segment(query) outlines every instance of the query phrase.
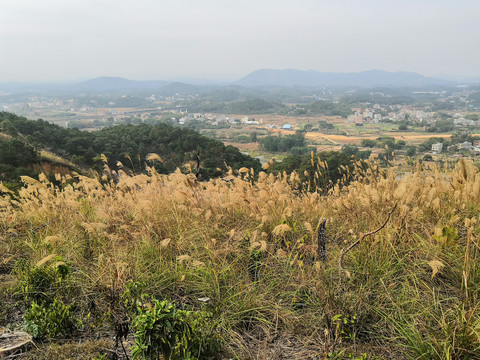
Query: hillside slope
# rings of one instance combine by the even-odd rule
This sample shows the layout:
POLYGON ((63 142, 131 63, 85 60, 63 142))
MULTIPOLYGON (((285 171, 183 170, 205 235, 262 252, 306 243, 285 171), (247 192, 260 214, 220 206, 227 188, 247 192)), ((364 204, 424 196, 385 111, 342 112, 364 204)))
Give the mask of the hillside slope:
POLYGON ((229 166, 235 169, 245 167, 259 169, 261 164, 256 160, 242 153, 236 148, 232 146, 226 146, 221 142, 201 135, 194 131, 162 124, 150 126, 145 124, 135 125, 121 125, 107 128, 94 132, 83 132, 77 129, 66 129, 42 120, 33 121, 5 112, 0 112, 0 129, 10 136, 11 140, 4 140, 5 146, 0 149, 0 163, 6 163, 16 167, 30 165, 38 161, 39 150, 47 150, 70 161, 76 165, 86 168, 93 167, 101 172, 103 168, 103 162, 99 155, 104 154, 108 159, 108 164, 111 168, 136 173, 144 171, 147 163, 147 154, 156 153, 161 159, 156 166, 158 172, 166 174, 180 168, 187 170, 184 166, 191 162, 191 170, 196 172, 197 153, 200 159, 200 175, 205 180, 222 174, 227 171, 229 166), (6 149, 3 156, 1 150, 6 149))

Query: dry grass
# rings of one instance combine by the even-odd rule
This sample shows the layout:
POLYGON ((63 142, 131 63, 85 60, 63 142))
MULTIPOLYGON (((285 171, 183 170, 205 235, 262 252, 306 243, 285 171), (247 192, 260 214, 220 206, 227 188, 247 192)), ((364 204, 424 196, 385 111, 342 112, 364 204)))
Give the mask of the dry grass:
POLYGON ((103 340, 88 340, 82 343, 75 343, 55 344, 48 346, 42 346, 35 348, 19 358, 23 360, 43 360, 60 359, 91 360, 106 352, 106 349, 111 349, 112 347, 111 341, 103 340))
POLYGON ((73 266, 73 291, 81 309, 94 299, 97 309, 108 312, 115 297, 130 280, 145 281, 150 295, 162 298, 166 297, 186 307, 196 309, 202 306, 197 298, 209 297, 208 307, 221 321, 227 343, 225 352, 238 354, 239 358, 279 358, 278 349, 289 348, 283 341, 289 340, 301 358, 324 358, 322 354, 343 349, 346 354, 375 354, 384 358, 478 358, 480 338, 480 282, 479 255, 480 173, 472 163, 461 161, 455 169, 424 168, 419 166, 400 179, 393 170, 385 171, 374 164, 364 167, 358 164, 355 181, 347 187, 336 186, 324 196, 298 190, 298 174, 277 176, 262 172, 254 179, 250 171, 203 183, 186 174, 159 175, 151 168, 149 174, 130 177, 120 172, 120 183, 79 176, 74 181, 67 175, 57 177, 58 183, 52 184, 43 176, 39 181, 25 177, 26 186, 14 199, 4 195, 0 205, 0 262, 21 257, 32 266, 51 254, 59 255, 73 266), (398 207, 383 229, 357 246, 344 257, 343 265, 347 276, 338 275, 337 261, 342 249, 381 225, 395 203, 398 207), (327 263, 316 260, 316 226, 322 217, 327 218, 327 263), (356 319, 352 326, 336 325, 335 315, 356 319), (444 229, 456 229, 459 238, 446 237, 444 229), (252 343, 265 345, 264 353, 252 348, 252 343), (432 260, 441 263, 432 274, 432 260))
MULTIPOLYGON (((327 134, 319 132, 307 132, 305 135, 306 138, 311 140, 318 141, 323 139, 327 139, 339 145, 348 144, 355 144, 359 145, 363 139, 376 139, 380 136, 377 134, 370 134, 366 133, 362 136, 354 135, 345 135, 327 134)), ((452 134, 426 134, 397 132, 385 132, 384 136, 389 136, 394 138, 397 140, 403 140, 411 144, 418 144, 429 138, 441 137, 444 138, 450 138, 452 134)), ((273 132, 285 135, 290 135, 296 133, 294 131, 278 129, 274 129, 273 132)))

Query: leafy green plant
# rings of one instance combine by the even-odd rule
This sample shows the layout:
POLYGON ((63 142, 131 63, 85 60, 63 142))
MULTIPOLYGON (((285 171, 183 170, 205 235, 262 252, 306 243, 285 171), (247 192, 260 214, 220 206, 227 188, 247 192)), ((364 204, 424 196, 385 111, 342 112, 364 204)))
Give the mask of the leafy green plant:
MULTIPOLYGON (((158 359, 161 355, 165 359, 173 360, 180 359, 205 359, 212 358, 220 350, 223 340, 218 331, 218 322, 214 320, 212 315, 206 311, 190 311, 177 309, 175 305, 168 301, 153 300, 153 304, 137 305, 137 315, 132 322, 132 326, 135 331, 135 344, 132 348, 132 359, 158 359)), ((141 284, 131 285, 127 291, 131 295, 136 296, 136 290, 141 289, 141 284)))
POLYGON ((92 359, 93 360, 107 360, 107 355, 105 354, 99 354, 99 355, 92 359))
POLYGON ((146 306, 138 306, 138 315, 133 321, 132 326, 135 331, 135 344, 132 348, 132 355, 133 359, 159 359, 161 354, 166 359, 170 360, 181 359, 192 359, 189 349, 189 341, 192 330, 187 321, 188 312, 184 310, 177 310, 173 304, 167 301, 162 301, 154 300, 153 303, 146 306))
POLYGON ((265 256, 263 251, 259 250, 253 250, 249 253, 248 260, 248 264, 247 269, 251 280, 255 282, 259 280, 261 275, 260 272, 261 272, 262 262, 263 261, 265 256))
POLYGON ((75 305, 73 304, 68 306, 56 299, 54 299, 53 303, 46 307, 38 304, 34 301, 32 302, 31 307, 24 316, 25 322, 25 328, 27 332, 31 333, 35 339, 54 338, 59 335, 70 336, 75 332, 79 323, 74 314, 75 305))
POLYGON ((336 332, 340 338, 355 341, 356 339, 357 316, 355 315, 351 316, 347 314, 348 315, 337 314, 332 318, 332 322, 336 325, 336 332))
POLYGON ((126 290, 122 295, 122 299, 127 310, 131 314, 135 315, 137 311, 137 306, 142 304, 147 301, 148 295, 144 293, 146 286, 146 282, 131 281, 126 284, 126 290))
POLYGON ((223 343, 223 339, 219 331, 219 319, 214 317, 213 315, 206 311, 196 311, 194 312, 190 312, 188 318, 188 322, 191 328, 191 338, 189 344, 192 354, 199 359, 209 359, 214 357, 219 351, 223 343))

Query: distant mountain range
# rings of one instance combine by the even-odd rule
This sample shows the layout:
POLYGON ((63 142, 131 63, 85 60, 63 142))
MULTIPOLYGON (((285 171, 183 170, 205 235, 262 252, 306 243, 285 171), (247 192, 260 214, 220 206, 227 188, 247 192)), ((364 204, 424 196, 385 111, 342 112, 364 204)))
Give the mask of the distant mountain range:
POLYGON ((161 80, 157 81, 142 81, 130 80, 119 77, 100 77, 94 79, 73 83, 63 84, 59 83, 55 84, 41 83, 8 83, 0 84, 0 91, 8 93, 35 92, 87 92, 91 93, 108 92, 114 92, 128 90, 141 90, 158 89, 170 84, 170 82, 161 80))
POLYGON ((105 91, 114 90, 137 89, 155 89, 160 88, 170 83, 169 82, 160 80, 158 81, 140 81, 130 80, 118 77, 101 77, 73 84, 67 86, 73 88, 80 90, 89 91, 105 91))
POLYGON ((456 83, 452 81, 427 77, 416 73, 406 72, 390 72, 379 70, 373 70, 354 73, 343 73, 321 72, 312 70, 306 71, 291 69, 281 70, 264 69, 255 71, 240 79, 236 83, 243 86, 300 86, 307 87, 330 86, 378 87, 419 87, 437 85, 455 85, 456 83))
POLYGON ((169 93, 175 90, 180 93, 205 90, 209 90, 227 85, 232 85, 250 88, 255 87, 356 87, 364 88, 375 87, 415 87, 438 86, 453 86, 461 84, 480 84, 480 79, 472 79, 461 82, 448 79, 442 79, 424 76, 420 74, 408 72, 390 72, 379 70, 373 70, 354 73, 341 73, 323 72, 311 70, 306 71, 291 69, 281 70, 264 69, 255 71, 236 81, 229 84, 224 83, 194 84, 181 82, 161 81, 140 81, 130 80, 118 77, 102 77, 74 83, 55 84, 27 83, 0 83, 0 93, 15 94, 28 92, 67 93, 76 93, 81 92, 94 93, 117 92, 137 90, 150 91, 156 91, 162 93, 169 93))

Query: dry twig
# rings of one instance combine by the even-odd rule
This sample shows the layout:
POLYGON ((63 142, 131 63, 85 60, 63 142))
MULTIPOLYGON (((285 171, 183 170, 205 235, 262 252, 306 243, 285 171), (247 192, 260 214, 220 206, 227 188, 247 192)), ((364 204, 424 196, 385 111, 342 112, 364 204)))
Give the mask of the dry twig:
POLYGON ((347 253, 353 248, 363 241, 365 237, 370 236, 375 234, 384 228, 388 222, 391 216, 391 215, 395 210, 397 206, 397 202, 388 214, 386 219, 382 225, 380 227, 373 231, 362 234, 361 238, 350 245, 345 249, 342 249, 342 251, 339 257, 338 261, 338 265, 340 273, 341 273, 343 269, 342 264, 343 258, 345 255, 347 253))

